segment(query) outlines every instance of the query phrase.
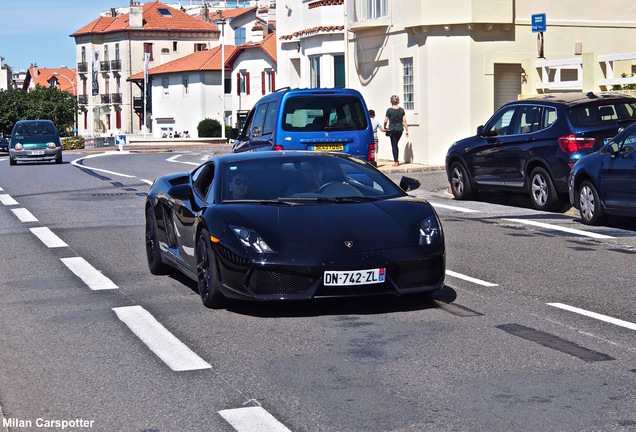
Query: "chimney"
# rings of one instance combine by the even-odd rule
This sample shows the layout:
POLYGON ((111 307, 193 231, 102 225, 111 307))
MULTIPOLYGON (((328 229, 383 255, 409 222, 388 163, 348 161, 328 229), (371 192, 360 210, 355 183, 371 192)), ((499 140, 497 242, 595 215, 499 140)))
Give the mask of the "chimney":
POLYGON ((129 24, 132 29, 143 29, 143 10, 140 2, 131 2, 129 16, 129 24))
POLYGON ((266 33, 263 27, 260 23, 257 23, 253 26, 252 31, 252 42, 257 42, 262 41, 266 33))

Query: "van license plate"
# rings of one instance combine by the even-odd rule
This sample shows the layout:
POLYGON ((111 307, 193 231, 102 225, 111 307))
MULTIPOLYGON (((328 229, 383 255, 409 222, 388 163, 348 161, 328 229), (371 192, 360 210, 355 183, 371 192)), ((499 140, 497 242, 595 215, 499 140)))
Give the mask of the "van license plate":
POLYGON ((342 151, 344 150, 344 146, 341 142, 336 144, 315 144, 314 147, 314 151, 342 151))
POLYGON ((44 155, 45 153, 45 151, 43 150, 32 150, 27 152, 28 155, 36 156, 37 155, 44 155))
POLYGON ((323 278, 323 282, 325 286, 347 286, 384 283, 385 280, 386 268, 377 268, 375 269, 353 271, 331 271, 325 270, 323 278))

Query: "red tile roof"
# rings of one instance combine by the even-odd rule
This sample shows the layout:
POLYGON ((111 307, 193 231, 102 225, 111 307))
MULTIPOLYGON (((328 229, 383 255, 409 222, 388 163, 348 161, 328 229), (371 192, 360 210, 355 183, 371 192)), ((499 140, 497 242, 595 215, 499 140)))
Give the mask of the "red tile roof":
POLYGON ((31 66, 28 70, 25 79, 24 86, 28 87, 32 81, 33 86, 40 85, 47 88, 50 86, 49 83, 52 77, 57 81, 57 87, 62 91, 66 91, 76 96, 77 85, 76 84, 76 69, 62 67, 60 68, 40 68, 37 66, 31 66))
POLYGON ((276 32, 271 32, 264 37, 261 41, 255 42, 248 42, 237 47, 233 54, 227 58, 227 63, 231 66, 238 56, 243 52, 248 49, 260 49, 266 53, 273 61, 272 62, 277 63, 276 32))
POLYGON ((95 20, 76 31, 69 36, 75 37, 88 34, 103 33, 109 33, 121 31, 172 31, 176 30, 180 31, 193 32, 205 31, 210 32, 219 32, 219 29, 214 24, 205 22, 198 18, 191 16, 186 13, 158 1, 145 3, 142 7, 143 29, 135 29, 130 26, 130 13, 115 17, 107 17, 101 16, 95 20), (167 8, 170 12, 170 16, 161 16, 156 9, 167 8))
POLYGON ((280 36, 280 40, 287 40, 292 39, 296 37, 304 36, 313 33, 322 33, 336 31, 340 31, 344 30, 344 25, 339 25, 337 26, 318 26, 298 31, 294 32, 293 34, 280 36))
POLYGON ((308 6, 309 9, 325 6, 339 5, 343 5, 344 4, 344 0, 321 0, 310 3, 308 6))
MULTIPOLYGON (((224 19, 234 19, 241 16, 246 15, 252 12, 256 11, 257 7, 252 7, 248 8, 235 8, 227 9, 222 11, 222 15, 224 19)), ((218 18, 216 11, 210 14, 210 21, 215 22, 218 18)))
MULTIPOLYGON (((217 46, 209 50, 199 51, 189 55, 161 65, 154 67, 149 70, 149 75, 154 75, 172 73, 199 71, 210 71, 221 70, 222 58, 221 46, 217 46)), ((227 60, 235 51, 236 47, 232 45, 225 45, 226 70, 228 70, 227 64, 227 60)), ((133 81, 143 80, 144 76, 143 71, 131 76, 128 80, 133 81)))

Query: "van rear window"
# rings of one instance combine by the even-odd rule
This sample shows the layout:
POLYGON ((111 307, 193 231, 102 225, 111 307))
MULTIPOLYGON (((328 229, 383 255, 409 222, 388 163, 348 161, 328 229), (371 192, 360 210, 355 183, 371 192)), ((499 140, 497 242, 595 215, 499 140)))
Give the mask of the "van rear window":
POLYGON ((600 104, 599 103, 576 106, 568 110, 567 114, 570 121, 574 127, 587 127, 608 126, 615 125, 622 122, 631 122, 636 121, 636 103, 618 102, 600 104))
POLYGON ((367 116, 362 103, 358 98, 351 96, 328 96, 322 95, 311 97, 292 97, 287 100, 284 107, 282 119, 282 129, 288 132, 331 131, 356 130, 364 130, 368 127, 367 122, 367 116))

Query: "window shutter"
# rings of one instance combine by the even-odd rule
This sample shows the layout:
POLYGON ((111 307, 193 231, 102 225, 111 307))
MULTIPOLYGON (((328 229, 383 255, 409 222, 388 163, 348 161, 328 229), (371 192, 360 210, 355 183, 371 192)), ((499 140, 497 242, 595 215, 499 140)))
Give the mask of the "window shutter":
POLYGON ((266 91, 265 87, 266 73, 267 72, 263 71, 261 73, 261 78, 262 94, 265 95, 266 91))
POLYGON ((240 73, 237 73, 237 91, 237 95, 240 95, 241 88, 240 83, 241 78, 240 73))
POLYGON ((246 72, 246 94, 249 95, 250 93, 250 73, 248 72, 246 72))
POLYGON ((275 74, 274 70, 272 70, 271 75, 271 88, 272 92, 274 92, 276 88, 275 85, 275 74))

